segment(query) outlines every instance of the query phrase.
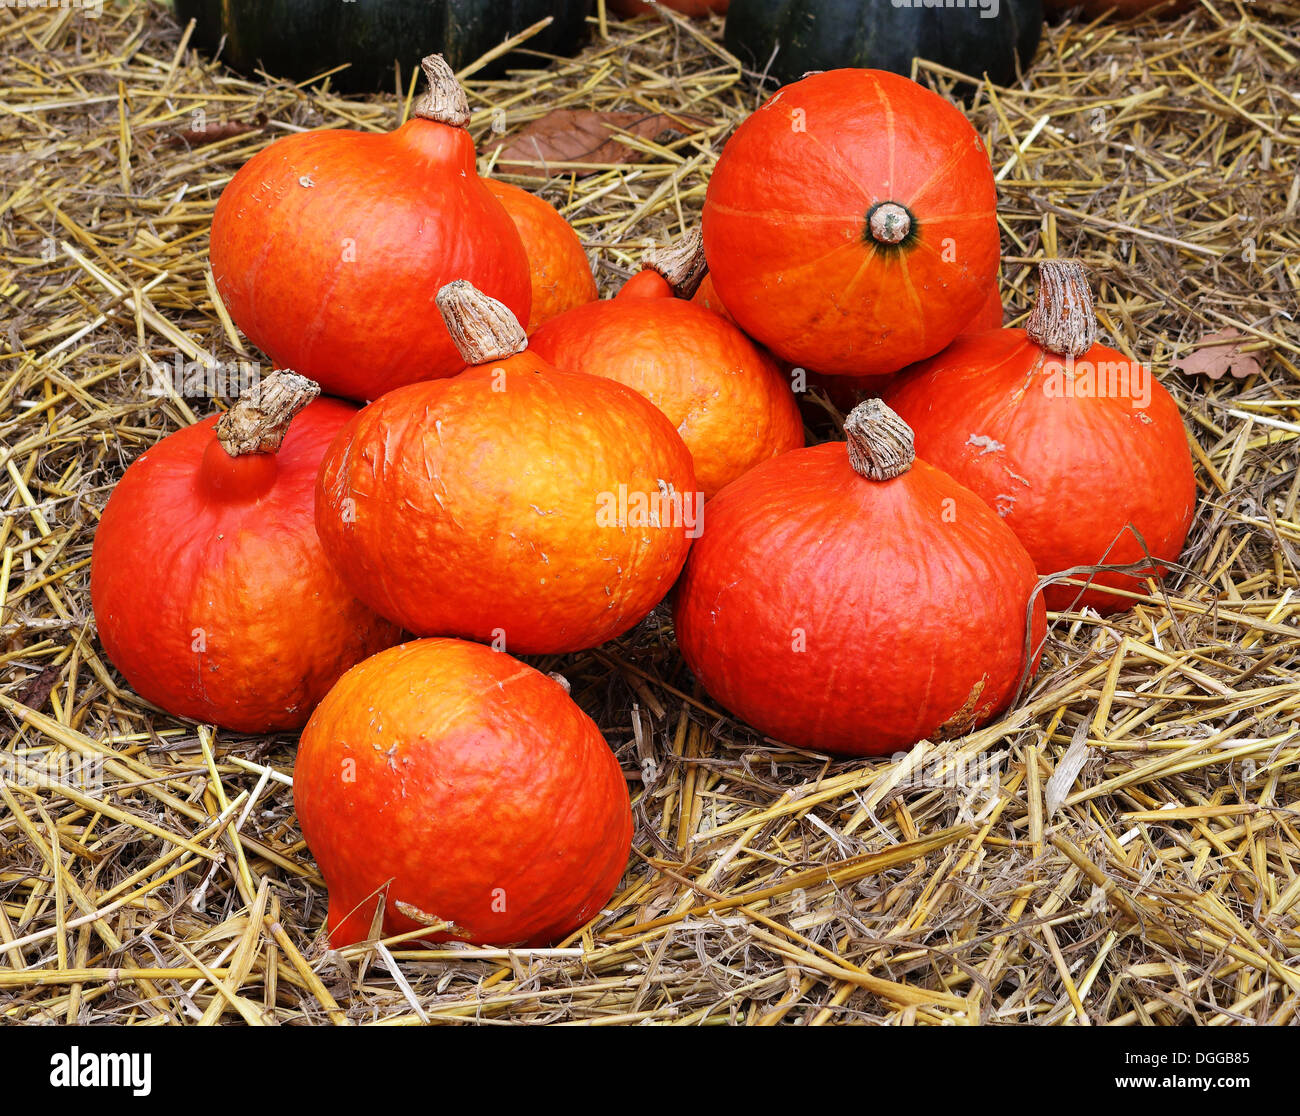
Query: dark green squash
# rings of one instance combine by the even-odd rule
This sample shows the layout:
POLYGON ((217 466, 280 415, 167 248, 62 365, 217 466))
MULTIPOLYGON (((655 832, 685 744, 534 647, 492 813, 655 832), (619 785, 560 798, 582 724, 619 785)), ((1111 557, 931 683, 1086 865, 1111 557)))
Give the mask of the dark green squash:
POLYGON ((725 46, 750 69, 779 85, 794 81, 811 71, 855 67, 887 70, 910 77, 914 56, 978 77, 986 73, 996 84, 1006 84, 1015 79, 1017 58, 1027 68, 1037 47, 1043 24, 1042 0, 964 0, 945 0, 909 0, 908 6, 896 6, 895 0, 731 0, 725 31, 725 46))
MULTIPOLYGON (((175 12, 183 27, 190 18, 196 21, 192 44, 219 57, 234 69, 247 73, 258 69, 299 82, 346 62, 350 67, 332 77, 334 86, 349 92, 394 88, 394 62, 401 62, 404 81, 427 53, 441 52, 454 70, 459 70, 495 46, 549 15, 555 22, 523 45, 523 50, 557 54, 574 54, 584 37, 589 0, 176 0, 175 12)), ((509 68, 541 65, 538 60, 518 51, 495 61, 474 76, 493 77, 509 68)))

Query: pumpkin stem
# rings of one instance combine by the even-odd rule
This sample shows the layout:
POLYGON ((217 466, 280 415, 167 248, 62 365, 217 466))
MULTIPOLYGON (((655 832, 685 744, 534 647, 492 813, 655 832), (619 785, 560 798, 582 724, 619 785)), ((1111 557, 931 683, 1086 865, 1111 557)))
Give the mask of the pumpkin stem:
POLYGON ((882 481, 892 479, 908 471, 915 460, 914 440, 911 428, 892 410, 879 399, 869 399, 857 405, 848 415, 844 424, 850 464, 859 475, 870 480, 882 481))
POLYGON ((1068 357, 1077 357, 1086 353, 1095 343, 1097 326, 1092 297, 1086 272, 1079 260, 1047 259, 1038 262, 1039 282, 1034 306, 1026 325, 1026 333, 1033 342, 1047 351, 1068 357))
POLYGON ((879 244, 898 245, 912 233, 913 221, 911 213, 903 206, 894 202, 882 202, 872 207, 868 213, 867 224, 870 237, 879 244))
POLYGON ((421 66, 429 86, 414 103, 411 116, 433 121, 460 128, 466 127, 470 120, 470 112, 467 98, 449 65, 441 54, 431 54, 422 60, 421 66))
POLYGON ((696 292, 708 270, 703 248, 702 229, 698 227, 688 232, 675 243, 668 246, 649 249, 642 256, 642 266, 659 274, 667 283, 677 298, 690 299, 696 292))
POLYGON ((216 439, 231 458, 257 453, 275 453, 279 448, 294 416, 320 394, 319 384, 289 370, 276 370, 244 392, 239 399, 217 422, 216 439))
POLYGON ((435 300, 445 324, 459 352, 468 365, 473 366, 507 358, 527 349, 527 335, 515 316, 504 304, 484 294, 466 280, 456 280, 440 288, 435 300))

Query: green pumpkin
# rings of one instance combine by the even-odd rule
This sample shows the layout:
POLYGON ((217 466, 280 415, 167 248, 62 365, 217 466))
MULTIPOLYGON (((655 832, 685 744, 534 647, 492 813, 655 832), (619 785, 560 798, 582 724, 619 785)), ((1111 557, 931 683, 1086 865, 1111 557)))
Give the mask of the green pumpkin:
POLYGON ((1037 47, 1043 23, 1042 0, 966 0, 962 7, 949 0, 908 0, 906 7, 896 0, 731 0, 725 27, 725 46, 750 69, 781 85, 799 79, 807 72, 852 67, 886 70, 909 76, 915 56, 977 77, 985 73, 997 84, 1006 84, 1015 79, 1017 58, 1027 68, 1037 47))
MULTIPOLYGON (((299 82, 346 62, 351 66, 331 77, 335 87, 348 91, 392 90, 395 62, 401 62, 403 78, 408 79, 424 55, 441 52, 454 70, 459 70, 505 40, 550 15, 554 23, 525 43, 523 49, 554 54, 574 54, 584 38, 588 0, 175 0, 175 12, 181 24, 196 20, 192 44, 214 54, 220 45, 220 59, 240 72, 250 73, 258 69, 299 82)), ((517 53, 498 59, 474 76, 494 77, 509 67, 539 66, 542 61, 517 53)))

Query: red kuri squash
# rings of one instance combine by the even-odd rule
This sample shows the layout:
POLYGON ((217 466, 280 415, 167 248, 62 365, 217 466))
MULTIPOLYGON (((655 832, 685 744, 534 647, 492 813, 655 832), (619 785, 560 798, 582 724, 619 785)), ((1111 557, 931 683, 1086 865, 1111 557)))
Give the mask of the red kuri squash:
POLYGON ((713 284, 711 277, 706 273, 692 298, 694 302, 717 314, 739 328, 738 324, 722 302, 713 284))
MULTIPOLYGON (((809 370, 806 374, 806 384, 824 391, 832 403, 846 414, 858 403, 867 398, 880 396, 892 382, 892 377, 887 375, 865 376, 826 375, 809 370)), ((999 285, 995 278, 985 302, 962 333, 972 333, 1002 328, 1004 314, 999 285)))
POLYGON ((466 278, 507 304, 521 320, 528 320, 530 301, 529 263, 512 218, 477 175, 467 100, 442 58, 434 54, 423 63, 430 87, 405 124, 388 135, 322 129, 281 138, 251 159, 226 186, 214 213, 210 251, 214 280, 233 321, 280 367, 291 367, 319 382, 326 393, 367 401, 400 384, 455 374, 463 364, 433 305, 438 288, 453 279, 466 278))
POLYGON ((703 259, 697 234, 672 250, 647 253, 646 267, 629 281, 614 299, 588 303, 549 321, 530 337, 530 349, 557 367, 604 377, 628 385, 655 404, 673 422, 692 454, 697 482, 707 500, 760 461, 803 445, 803 425, 791 386, 770 356, 754 345, 738 328, 688 300, 692 287, 702 273, 703 259))
POLYGON ((601 733, 556 681, 506 654, 460 640, 428 639, 393 647, 351 669, 321 702, 301 738, 294 771, 294 800, 304 835, 330 891, 327 926, 331 946, 339 948, 367 938, 383 895, 382 934, 391 935, 428 926, 430 941, 459 939, 501 946, 547 945, 590 921, 612 894, 627 864, 632 826, 626 782, 601 733))
POLYGON ((783 88, 740 125, 725 147, 709 183, 703 213, 704 242, 712 282, 723 303, 747 333, 789 362, 827 374, 872 375, 889 373, 943 348, 978 312, 996 275, 999 247, 994 179, 981 138, 956 107, 909 79, 881 71, 846 69, 818 73, 783 88))
POLYGON ((313 523, 313 496, 318 467, 331 438, 355 415, 356 408, 337 400, 315 399, 316 385, 291 373, 277 371, 249 391, 226 413, 169 435, 134 461, 113 491, 96 530, 91 569, 91 596, 99 637, 110 659, 139 694, 168 712, 243 732, 258 733, 301 727, 324 692, 355 662, 396 641, 400 632, 356 601, 324 558, 313 523))
POLYGON ((664 597, 676 579, 699 523, 700 505, 689 451, 664 414, 632 389, 608 379, 556 370, 527 347, 527 339, 509 310, 462 281, 441 290, 437 302, 470 367, 456 377, 398 388, 364 409, 334 442, 322 467, 317 498, 317 526, 328 555, 359 598, 417 635, 453 635, 486 641, 522 653, 558 653, 593 647, 632 628, 664 597))
MULTIPOLYGON (((692 551, 677 590, 674 617, 679 648, 698 680, 718 702, 769 736, 794 746, 847 755, 884 754, 932 736, 961 734, 992 717, 1012 700, 1026 663, 1026 627, 1035 580, 1033 563, 1013 534, 978 496, 913 454, 911 432, 877 399, 857 406, 844 424, 848 440, 793 451, 754 468, 709 503, 707 526, 692 551)), ((1032 602, 1032 663, 1044 631, 1043 604, 1032 602)))
POLYGON ((496 180, 484 179, 485 184, 511 216, 522 240, 529 261, 531 280, 531 311, 526 329, 529 335, 542 323, 571 308, 597 299, 598 291, 592 269, 577 234, 559 212, 545 200, 517 186, 496 180))
MULTIPOLYGON (((1019 536, 1043 577, 1077 566, 1132 564, 1149 556, 1174 561, 1182 550, 1195 505, 1195 482, 1187 438, 1177 404, 1146 367, 1095 341, 1096 325, 1086 275, 1076 261, 1042 261, 1037 302, 1026 329, 1006 329, 960 337, 946 351, 906 372, 886 391, 886 400, 914 429, 919 453, 983 496, 1019 536)), ((1132 598, 1057 583, 1044 592, 1048 607, 1059 609, 1078 602, 1108 613, 1131 607, 1132 598)), ((1095 585, 1141 592, 1141 579, 1103 571, 1092 579, 1095 585)))

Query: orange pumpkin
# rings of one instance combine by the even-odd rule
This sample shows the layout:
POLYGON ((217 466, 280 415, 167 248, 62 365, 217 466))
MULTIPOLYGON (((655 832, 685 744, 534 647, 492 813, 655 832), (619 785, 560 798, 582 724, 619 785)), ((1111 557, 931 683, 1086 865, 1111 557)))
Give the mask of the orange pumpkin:
MULTIPOLYGON (((844 423, 848 443, 832 442, 791 452, 756 467, 709 502, 706 529, 692 551, 676 593, 675 626, 680 651, 709 695, 763 733, 797 747, 851 755, 885 754, 927 737, 960 734, 989 719, 1012 700, 1026 664, 1026 627, 1035 580, 1033 563, 1013 534, 980 498, 940 470, 913 456, 910 430, 877 399, 857 406, 844 423)), ((1046 626, 1041 600, 1032 604, 1032 663, 1046 626)))
POLYGON ((598 292, 592 269, 577 234, 559 212, 545 200, 517 186, 492 179, 484 179, 485 185, 502 204, 513 220, 523 243, 530 265, 532 298, 527 330, 529 335, 542 323, 571 308, 597 299, 598 292))
POLYGON ((434 54, 423 63, 430 86, 405 124, 387 135, 331 128, 284 136, 253 157, 227 184, 214 213, 210 243, 211 264, 217 288, 236 325, 280 367, 291 367, 319 382, 325 392, 358 400, 372 399, 401 384, 453 374, 464 366, 432 303, 439 287, 455 278, 468 278, 527 320, 530 301, 529 264, 514 222, 478 176, 467 101, 442 57, 434 54))
POLYGON ((734 318, 722 303, 710 276, 706 273, 691 300, 739 327, 734 318))
POLYGON ((322 464, 317 499, 317 526, 328 557, 360 598, 416 635, 452 635, 481 640, 522 653, 558 653, 593 647, 630 629, 666 595, 682 567, 701 509, 689 450, 664 414, 633 390, 609 379, 555 370, 528 346, 523 330, 505 307, 460 281, 439 291, 438 305, 470 367, 456 377, 397 388, 366 408, 339 434, 322 464))
POLYGON ((318 466, 332 438, 357 411, 339 400, 314 399, 317 385, 291 373, 277 371, 247 392, 231 410, 169 435, 134 461, 113 491, 96 530, 91 567, 91 598, 100 640, 113 663, 140 695, 168 712, 242 732, 261 733, 301 727, 320 698, 348 667, 399 638, 399 632, 357 601, 325 559, 313 524, 313 496, 318 466))
POLYGON ((500 946, 547 945, 575 931, 596 915, 615 889, 627 863, 632 827, 627 788, 618 764, 597 727, 573 702, 561 684, 506 654, 460 640, 433 639, 403 644, 370 658, 346 673, 316 709, 299 743, 294 774, 294 799, 302 830, 330 891, 327 924, 331 947, 339 948, 367 938, 383 895, 382 934, 391 935, 427 927, 429 941, 460 939, 500 946))
POLYGON ((530 349, 557 367, 604 377, 628 385, 653 403, 673 422, 692 454, 698 484, 707 500, 760 461, 803 445, 803 427, 794 393, 774 361, 734 326, 689 300, 691 283, 703 272, 697 236, 688 238, 672 252, 647 253, 647 266, 627 283, 616 298, 582 305, 544 324, 530 339, 530 349))
MULTIPOLYGON (((884 396, 914 430, 918 452, 984 497, 1024 543, 1043 577, 1079 566, 1141 564, 1146 556, 1173 561, 1180 553, 1195 510, 1195 483, 1190 452, 1178 405, 1148 369, 1112 349, 1095 343, 1096 326, 1086 275, 1074 261, 1042 261, 1037 302, 1026 329, 1003 329, 960 337, 942 353, 899 376, 884 396)), ((1131 607, 1131 601, 1111 593, 1055 584, 1044 592, 1048 607, 1059 609, 1078 603, 1109 613, 1131 607)), ((1143 580, 1121 573, 1099 572, 1093 584, 1141 592, 1143 580)), ((1142 577, 1160 574, 1159 564, 1147 568, 1142 577)))
POLYGON ((713 285, 728 310, 745 331, 788 362, 829 374, 884 375, 942 349, 981 308, 996 274, 999 246, 994 179, 982 141, 960 110, 911 80, 883 71, 844 69, 815 74, 781 89, 737 128, 725 147, 709 183, 703 213, 704 244, 713 285))

